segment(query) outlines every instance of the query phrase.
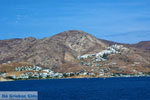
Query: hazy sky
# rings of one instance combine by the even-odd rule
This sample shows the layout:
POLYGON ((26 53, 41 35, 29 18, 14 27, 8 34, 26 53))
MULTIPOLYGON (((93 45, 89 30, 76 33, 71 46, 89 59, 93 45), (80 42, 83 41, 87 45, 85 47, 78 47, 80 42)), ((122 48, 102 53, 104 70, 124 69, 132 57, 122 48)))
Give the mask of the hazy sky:
POLYGON ((91 34, 99 38, 120 42, 129 43, 135 43, 139 41, 146 40, 150 40, 150 0, 0 0, 0 39, 21 38, 32 36, 38 38, 49 37, 57 33, 62 32, 66 30, 70 30, 74 29, 78 30, 82 30, 91 34))

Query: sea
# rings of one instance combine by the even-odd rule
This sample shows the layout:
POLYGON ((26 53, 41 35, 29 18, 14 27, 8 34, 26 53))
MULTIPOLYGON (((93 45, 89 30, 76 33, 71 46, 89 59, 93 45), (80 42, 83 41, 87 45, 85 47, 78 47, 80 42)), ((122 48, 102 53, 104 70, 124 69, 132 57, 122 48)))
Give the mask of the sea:
POLYGON ((38 93, 38 100, 150 100, 150 77, 126 77, 122 78, 90 78, 70 79, 55 79, 35 80, 22 80, 7 82, 0 82, 0 91, 37 91, 38 93))

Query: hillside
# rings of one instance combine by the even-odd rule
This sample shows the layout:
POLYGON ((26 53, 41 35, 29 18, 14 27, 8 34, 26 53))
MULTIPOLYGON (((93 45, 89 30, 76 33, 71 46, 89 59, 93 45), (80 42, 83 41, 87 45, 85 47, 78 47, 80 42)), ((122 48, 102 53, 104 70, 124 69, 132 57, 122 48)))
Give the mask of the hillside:
POLYGON ((105 73, 109 75, 113 73, 133 74, 137 74, 138 72, 142 72, 146 73, 150 72, 150 55, 149 42, 141 42, 137 44, 132 44, 134 45, 115 43, 115 42, 99 39, 85 32, 76 30, 72 30, 68 31, 65 31, 51 37, 42 39, 37 39, 32 37, 21 39, 0 40, 0 71, 2 72, 13 71, 16 66, 17 68, 20 63, 20 67, 29 65, 32 66, 36 65, 41 67, 50 69, 56 72, 64 73, 71 72, 85 72, 97 74, 101 73, 105 73), (24 62, 25 65, 21 65, 24 64, 20 62, 24 62), (18 65, 15 64, 18 63, 18 65))
POLYGON ((142 41, 136 44, 132 44, 131 47, 133 47, 144 50, 149 50, 150 52, 150 41, 142 41))
POLYGON ((69 61, 72 61, 77 58, 76 57, 85 53, 93 52, 99 49, 100 50, 101 50, 107 46, 107 45, 96 38, 84 32, 80 31, 76 31, 72 30, 73 31, 68 31, 60 33, 52 37, 48 38, 40 39, 36 39, 32 37, 27 38, 23 39, 19 39, 3 40, 0 41, 0 63, 5 63, 9 61, 14 62, 18 62, 22 61, 32 63, 30 64, 40 65, 44 67, 51 68, 59 65, 69 61))

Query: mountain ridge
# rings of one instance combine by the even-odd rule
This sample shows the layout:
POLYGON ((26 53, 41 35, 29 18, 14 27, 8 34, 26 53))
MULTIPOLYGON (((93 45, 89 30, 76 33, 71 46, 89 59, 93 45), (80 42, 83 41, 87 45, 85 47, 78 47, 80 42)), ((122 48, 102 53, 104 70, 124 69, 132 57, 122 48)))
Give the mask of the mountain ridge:
POLYGON ((39 64, 36 62, 41 62, 42 60, 43 59, 45 63, 45 64, 43 65, 48 67, 51 61, 47 59, 53 59, 52 62, 55 62, 54 67, 55 65, 56 67, 57 63, 63 63, 65 53, 67 54, 65 55, 70 55, 73 60, 75 55, 76 56, 84 53, 88 47, 88 45, 91 45, 90 48, 94 48, 95 44, 96 43, 99 42, 95 37, 90 36, 90 35, 80 31, 66 31, 67 32, 63 32, 48 38, 41 39, 37 39, 32 37, 21 39, 20 39, 0 40, 1 53, 0 54, 2 58, 0 59, 0 63, 4 63, 8 61, 8 60, 12 61, 12 60, 17 62, 18 61, 25 61, 30 62, 35 64, 39 64), (47 56, 48 50, 49 51, 48 58, 47 56), (77 44, 79 43, 79 40, 81 44, 77 44), (57 56, 60 55, 60 58, 57 56), (68 38, 68 40, 65 39, 68 38), (79 38, 81 37, 82 39, 79 38), (41 58, 42 57, 43 57, 45 58, 41 58), (69 33, 71 32, 71 34, 69 33), (94 43, 92 42, 96 42, 94 43), (76 33, 78 34, 75 34, 76 33), (85 40, 87 41, 84 41, 85 40), (18 57, 20 58, 17 58, 18 57), (55 58, 55 61, 54 60, 55 58), (45 62, 46 61, 48 62, 45 62), (49 64, 46 64, 47 63, 49 64))

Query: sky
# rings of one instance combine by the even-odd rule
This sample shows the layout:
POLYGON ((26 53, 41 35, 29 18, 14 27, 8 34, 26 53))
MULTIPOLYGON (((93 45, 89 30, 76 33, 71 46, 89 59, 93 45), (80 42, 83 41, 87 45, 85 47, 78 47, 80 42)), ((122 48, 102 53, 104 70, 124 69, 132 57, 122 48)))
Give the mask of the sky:
POLYGON ((98 38, 124 43, 136 43, 140 41, 146 41, 150 40, 150 0, 0 0, 0 40, 15 38, 23 38, 32 36, 33 37, 40 38, 49 37, 63 31, 70 30, 81 30, 91 34, 98 38))

